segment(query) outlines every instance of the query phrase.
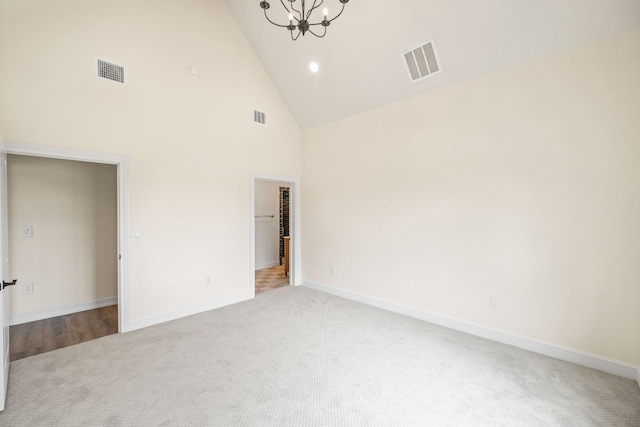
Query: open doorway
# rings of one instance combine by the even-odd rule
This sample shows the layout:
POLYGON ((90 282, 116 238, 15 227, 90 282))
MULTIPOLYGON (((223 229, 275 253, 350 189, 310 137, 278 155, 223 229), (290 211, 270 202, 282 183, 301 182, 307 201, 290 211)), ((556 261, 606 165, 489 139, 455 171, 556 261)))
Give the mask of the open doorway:
POLYGON ((117 169, 116 165, 9 154, 7 158, 8 186, 9 249, 10 266, 13 276, 20 280, 10 296, 10 351, 12 361, 112 334, 118 333, 118 240, 117 169))
POLYGON ((297 178, 252 174, 251 181, 251 282, 251 289, 254 295, 285 286, 300 284, 299 229, 299 182, 297 178))
MULTIPOLYGON (((115 265, 115 294, 107 295, 98 291, 97 296, 90 301, 68 304, 60 304, 50 309, 34 309, 34 305, 25 304, 28 311, 11 313, 12 326, 9 333, 10 348, 16 343, 15 326, 29 325, 31 334, 39 328, 48 329, 59 335, 60 346, 32 339, 38 345, 44 348, 53 349, 116 332, 130 331, 128 311, 128 209, 129 161, 125 157, 60 148, 5 142, 3 146, 3 151, 18 158, 40 159, 50 161, 63 160, 84 166, 90 163, 105 167, 110 175, 111 195, 111 211, 115 207, 115 215, 108 220, 112 222, 110 230, 112 242, 106 246, 99 243, 105 236, 94 237, 89 246, 99 247, 110 258, 112 287, 115 265), (76 335, 75 341, 64 334, 65 330, 76 335), (47 324, 39 323, 48 321, 44 317, 56 319, 47 324), (85 329, 93 323, 93 331, 85 329)), ((68 251, 65 247, 72 240, 80 241, 89 238, 82 233, 73 234, 72 229, 56 239, 41 254, 40 263, 49 263, 52 268, 51 275, 59 275, 64 282, 79 271, 78 265, 87 261, 78 260, 72 268, 65 270, 50 254, 68 251)), ((34 269, 15 271, 18 284, 11 291, 17 295, 46 294, 42 279, 31 279, 34 269)), ((37 226, 27 219, 11 225, 18 239, 24 239, 32 244, 42 231, 59 231, 55 225, 47 224, 37 226)), ((101 211, 105 206, 95 206, 82 214, 96 220, 100 229, 105 228, 97 219, 103 216, 101 211)), ((103 267, 97 266, 89 276, 100 277, 106 275, 103 267)), ((59 303, 62 298, 57 291, 45 297, 59 303)), ((56 211, 54 202, 38 209, 56 211)), ((92 282, 91 277, 83 276, 79 281, 92 282)), ((25 351, 16 344, 18 352, 25 351)), ((77 208, 68 198, 64 203, 70 203, 77 208)), ((77 225, 76 220, 71 220, 73 226, 77 225)), ((102 287, 94 282, 95 289, 102 287)), ((10 199, 8 209, 13 209, 10 199)), ((9 243, 9 255, 13 252, 9 243)), ((105 191, 102 187, 95 191, 105 191)))
POLYGON ((289 184, 275 181, 257 180, 255 184, 255 293, 258 294, 289 285, 290 257, 289 253, 290 243, 290 191, 289 184))

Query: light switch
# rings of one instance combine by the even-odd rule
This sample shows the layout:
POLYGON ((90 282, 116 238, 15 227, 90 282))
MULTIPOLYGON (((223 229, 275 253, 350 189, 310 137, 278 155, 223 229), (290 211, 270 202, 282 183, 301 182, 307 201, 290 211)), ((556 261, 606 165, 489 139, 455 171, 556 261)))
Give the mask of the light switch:
POLYGON ((33 237, 33 227, 31 226, 22 226, 22 237, 29 238, 33 237))

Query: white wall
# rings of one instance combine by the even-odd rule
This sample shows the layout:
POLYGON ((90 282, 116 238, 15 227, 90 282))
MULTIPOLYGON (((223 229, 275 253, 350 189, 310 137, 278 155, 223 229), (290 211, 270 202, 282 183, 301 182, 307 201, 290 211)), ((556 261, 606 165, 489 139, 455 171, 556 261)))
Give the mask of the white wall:
POLYGON ((12 318, 21 318, 55 309, 61 309, 117 297, 117 207, 116 166, 23 156, 8 155, 8 182, 10 266, 12 277, 18 279, 19 285, 11 291, 10 310, 12 318), (22 237, 22 226, 33 226, 33 237, 22 237), (22 288, 25 283, 33 283, 34 293, 24 295, 22 288))
POLYGON ((303 272, 305 280, 325 284, 630 363, 640 366, 640 119, 640 30, 609 40, 526 64, 307 131, 303 134, 303 272), (499 309, 488 306, 491 294, 499 299, 499 309), (330 273, 330 265, 337 266, 337 274, 330 273))
POLYGON ((77 0, 30 0, 5 0, 0 8, 0 126, 7 141, 42 144, 127 156, 130 160, 130 227, 141 231, 142 238, 130 240, 130 318, 134 324, 150 323, 171 313, 180 313, 250 293, 250 190, 250 172, 300 177, 300 148, 301 132, 222 0, 97 0, 89 2, 77 0), (95 78, 95 56, 124 65, 127 82, 123 85, 95 78), (268 126, 253 124, 253 107, 268 113, 268 126), (199 72, 197 78, 188 74, 186 70, 193 65, 199 72), (207 287, 205 277, 211 277, 213 285, 207 287))
POLYGON ((256 259, 255 257, 256 270, 273 267, 280 265, 279 250, 279 232, 280 220, 279 216, 280 206, 279 207, 280 188, 284 184, 277 182, 260 180, 256 180, 255 187, 255 241, 256 259))

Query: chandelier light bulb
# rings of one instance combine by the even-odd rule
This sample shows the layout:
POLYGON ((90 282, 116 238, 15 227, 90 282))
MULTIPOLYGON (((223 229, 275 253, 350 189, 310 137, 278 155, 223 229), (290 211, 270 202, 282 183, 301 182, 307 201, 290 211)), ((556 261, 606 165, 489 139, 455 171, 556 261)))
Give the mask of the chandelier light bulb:
POLYGON ((310 70, 314 73, 317 73, 319 69, 319 66, 317 62, 311 62, 309 66, 310 70))
POLYGON ((323 11, 325 21, 326 20, 327 20, 328 13, 328 9, 326 7, 323 11))

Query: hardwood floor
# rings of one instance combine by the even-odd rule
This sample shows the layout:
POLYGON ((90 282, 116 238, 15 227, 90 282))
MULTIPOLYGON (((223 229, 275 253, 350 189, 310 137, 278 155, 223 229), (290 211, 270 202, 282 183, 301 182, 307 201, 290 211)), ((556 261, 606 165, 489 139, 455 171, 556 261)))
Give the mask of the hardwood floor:
POLYGON ((118 314, 117 305, 105 307, 23 324, 15 325, 10 327, 10 360, 12 361, 76 344, 113 334, 118 332, 118 314))
POLYGON ((289 285, 289 280, 284 273, 284 265, 274 267, 255 271, 255 292, 256 294, 289 285))

